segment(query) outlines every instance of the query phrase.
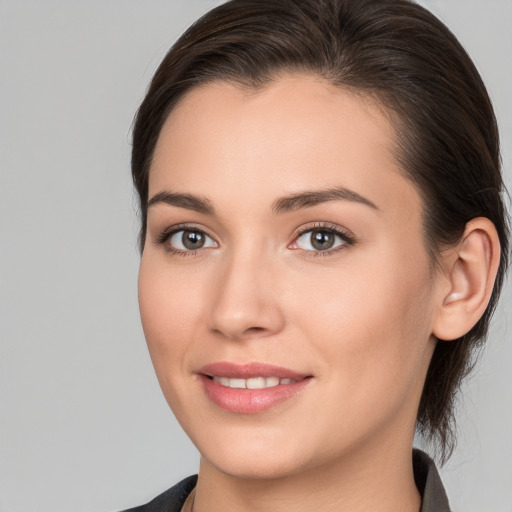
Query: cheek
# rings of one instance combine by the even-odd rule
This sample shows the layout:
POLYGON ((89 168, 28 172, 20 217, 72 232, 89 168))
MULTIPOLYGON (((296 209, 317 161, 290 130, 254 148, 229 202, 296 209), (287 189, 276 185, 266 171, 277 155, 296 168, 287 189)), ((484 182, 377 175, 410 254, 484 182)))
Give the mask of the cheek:
POLYGON ((326 363, 323 369, 324 380, 329 390, 319 407, 331 411, 331 423, 345 426, 338 434, 343 437, 348 431, 363 436, 383 425, 406 424, 412 426, 430 357, 428 338, 428 325, 424 318, 426 302, 414 290, 416 286, 405 285, 388 273, 378 281, 367 279, 364 287, 359 279, 357 285, 351 286, 349 279, 343 292, 338 292, 338 300, 327 301, 311 313, 317 317, 316 324, 322 326, 320 337, 315 337, 316 349, 326 363))
MULTIPOLYGON (((323 287, 303 285, 313 291, 308 298, 307 317, 301 316, 305 306, 297 301, 295 317, 302 320, 304 328, 308 330, 318 352, 322 353, 324 359, 331 362, 325 369, 335 379, 344 381, 340 388, 350 393, 360 393, 365 389, 379 395, 383 388, 403 393, 405 384, 421 373, 426 360, 425 351, 430 335, 430 319, 432 308, 429 292, 430 278, 427 261, 397 259, 391 252, 389 257, 376 259, 377 263, 363 262, 359 265, 348 265, 330 279, 325 279, 323 287)), ((308 278, 315 282, 314 276, 308 278)))
POLYGON ((138 283, 140 312, 145 333, 149 336, 148 342, 152 344, 153 340, 163 343, 171 339, 182 340, 184 334, 192 328, 197 320, 198 307, 201 303, 202 287, 201 285, 203 281, 197 272, 177 272, 158 255, 147 254, 143 256, 140 266, 138 283))
POLYGON ((164 391, 172 385, 172 377, 185 371, 187 349, 198 322, 200 299, 200 292, 197 287, 191 285, 190 277, 173 272, 158 263, 158 259, 143 256, 140 267, 138 284, 139 296, 139 305, 143 329, 150 354, 157 376, 164 391))

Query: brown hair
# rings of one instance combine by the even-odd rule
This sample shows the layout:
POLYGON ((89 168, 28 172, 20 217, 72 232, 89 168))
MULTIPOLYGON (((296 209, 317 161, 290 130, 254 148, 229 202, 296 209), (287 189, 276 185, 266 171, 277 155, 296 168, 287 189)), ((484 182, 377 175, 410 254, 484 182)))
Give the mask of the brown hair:
POLYGON ((397 135, 396 155, 406 177, 415 184, 423 199, 425 241, 434 263, 442 247, 459 241, 467 222, 476 217, 486 217, 494 223, 498 232, 502 250, 500 266, 490 303, 481 319, 466 335, 455 341, 438 341, 429 369, 418 411, 417 429, 426 439, 437 442, 442 461, 449 457, 454 445, 454 400, 461 381, 471 369, 474 351, 483 343, 502 285, 508 261, 508 221, 501 195, 504 190, 500 168, 499 139, 497 125, 492 106, 484 85, 473 63, 449 29, 427 10, 408 0, 231 0, 209 12, 190 27, 170 50, 157 70, 136 116, 133 132, 132 171, 134 183, 140 198, 141 225, 140 242, 142 252, 145 240, 148 193, 148 178, 153 152, 163 124, 173 107, 191 88, 214 81, 225 81, 257 90, 285 72, 303 72, 320 76, 335 85, 375 97, 393 117, 397 135))

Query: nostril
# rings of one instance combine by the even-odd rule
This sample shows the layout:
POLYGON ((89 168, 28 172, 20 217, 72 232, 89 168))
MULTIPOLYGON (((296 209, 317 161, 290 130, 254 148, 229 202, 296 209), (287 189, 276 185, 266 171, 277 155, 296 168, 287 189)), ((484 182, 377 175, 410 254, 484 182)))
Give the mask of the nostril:
POLYGON ((232 328, 218 329, 214 329, 214 333, 223 337, 227 337, 233 339, 243 339, 255 337, 264 336, 268 332, 270 332, 270 330, 264 327, 257 326, 239 329, 238 331, 234 325, 232 328))
POLYGON ((234 297, 227 293, 224 287, 224 295, 217 297, 208 315, 208 326, 210 331, 227 339, 236 340, 254 337, 263 337, 280 331, 284 324, 284 319, 280 309, 273 298, 262 299, 246 291, 246 298, 234 297))

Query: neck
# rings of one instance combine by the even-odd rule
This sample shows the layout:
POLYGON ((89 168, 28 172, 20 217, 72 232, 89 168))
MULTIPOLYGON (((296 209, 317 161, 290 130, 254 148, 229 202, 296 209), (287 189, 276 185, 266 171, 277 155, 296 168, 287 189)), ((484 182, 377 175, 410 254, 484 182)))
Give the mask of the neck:
POLYGON ((236 510, 240 512, 278 512, 282 511, 307 512, 313 510, 324 512, 366 512, 370 510, 377 512, 420 512, 421 499, 414 482, 411 445, 398 451, 396 445, 391 448, 380 446, 378 452, 367 453, 367 457, 359 451, 353 455, 348 454, 328 467, 314 467, 300 473, 273 478, 251 479, 235 477, 222 472, 205 460, 201 461, 200 471, 195 500, 194 512, 223 512, 227 510, 236 510))

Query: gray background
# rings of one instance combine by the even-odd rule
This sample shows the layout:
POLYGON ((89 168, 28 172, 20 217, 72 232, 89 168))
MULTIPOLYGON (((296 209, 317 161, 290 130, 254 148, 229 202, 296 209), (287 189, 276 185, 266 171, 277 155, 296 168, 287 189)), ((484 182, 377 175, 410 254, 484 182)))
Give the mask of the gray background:
MULTIPOLYGON (((154 376, 139 322, 136 295, 138 254, 136 248, 137 221, 129 174, 130 124, 151 75, 171 43, 193 20, 218 2, 211 0, 87 0, 0 0, 0 503, 0 512, 107 512, 144 502, 197 468, 198 456, 167 408, 154 376)), ((460 407, 460 439, 457 451, 442 472, 455 511, 512 512, 512 346, 510 342, 512 294, 509 285, 496 316, 487 349, 466 388, 460 407)), ((487 83, 501 126, 504 165, 510 189, 512 180, 512 0, 424 0, 424 4, 444 20, 468 49, 487 83)))

